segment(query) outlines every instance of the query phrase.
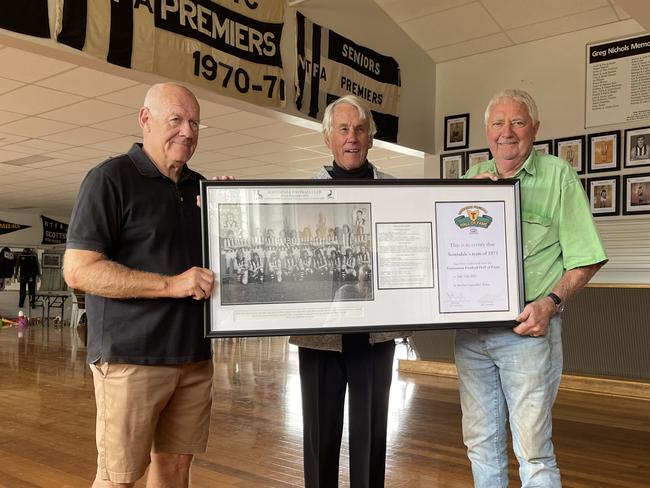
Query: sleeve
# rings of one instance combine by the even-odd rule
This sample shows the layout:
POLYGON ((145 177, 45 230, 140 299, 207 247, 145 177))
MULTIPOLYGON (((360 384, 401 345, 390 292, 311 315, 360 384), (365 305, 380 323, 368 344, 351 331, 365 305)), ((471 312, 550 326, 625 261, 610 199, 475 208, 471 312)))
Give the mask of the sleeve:
POLYGON ((607 260, 607 256, 592 215, 586 195, 579 180, 575 178, 568 178, 562 188, 560 204, 560 215, 559 236, 564 268, 568 270, 601 262, 607 260))
POLYGON ((100 165, 89 172, 83 181, 74 207, 72 212, 68 230, 66 248, 95 251, 110 257, 119 237, 121 206, 116 184, 105 169, 105 165, 100 165))

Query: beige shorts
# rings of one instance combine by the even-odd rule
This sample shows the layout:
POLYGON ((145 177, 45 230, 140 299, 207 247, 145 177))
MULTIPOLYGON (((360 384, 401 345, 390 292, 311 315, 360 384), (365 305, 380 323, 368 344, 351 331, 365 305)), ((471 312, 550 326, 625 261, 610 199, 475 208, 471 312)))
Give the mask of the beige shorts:
POLYGON ((213 370, 212 360, 180 365, 157 365, 153 366, 112 363, 90 364, 93 374, 97 409, 96 438, 98 453, 98 479, 121 483, 132 483, 143 476, 150 462, 150 452, 189 454, 206 452, 212 398, 211 394, 213 370))

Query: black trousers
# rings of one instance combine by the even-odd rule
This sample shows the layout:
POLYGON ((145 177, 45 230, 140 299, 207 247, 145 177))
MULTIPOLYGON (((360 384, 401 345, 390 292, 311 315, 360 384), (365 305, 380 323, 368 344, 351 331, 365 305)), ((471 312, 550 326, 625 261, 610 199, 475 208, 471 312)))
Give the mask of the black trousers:
POLYGON ((303 419, 303 444, 305 488, 338 488, 339 456, 343 429, 346 386, 349 392, 348 406, 350 488, 384 488, 388 407, 395 343, 391 341, 370 345, 368 341, 368 334, 349 334, 343 336, 343 351, 338 352, 299 348, 299 356, 303 419))
POLYGON ((26 291, 28 291, 30 298, 30 307, 33 308, 35 298, 36 280, 34 277, 24 278, 20 277, 19 300, 19 308, 23 308, 26 295, 26 291))

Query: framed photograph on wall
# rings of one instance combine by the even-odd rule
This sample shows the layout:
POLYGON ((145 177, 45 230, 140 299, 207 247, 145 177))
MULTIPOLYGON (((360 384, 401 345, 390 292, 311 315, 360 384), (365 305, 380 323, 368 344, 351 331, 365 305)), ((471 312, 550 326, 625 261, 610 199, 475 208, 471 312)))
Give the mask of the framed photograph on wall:
POLYGON ((619 214, 619 184, 620 178, 617 176, 608 176, 604 177, 590 178, 587 181, 587 194, 590 202, 590 206, 592 213, 595 217, 602 216, 613 216, 619 214))
POLYGON ((483 162, 487 161, 493 157, 489 149, 485 148, 483 149, 471 150, 466 152, 466 164, 468 169, 474 166, 483 162))
POLYGON ((625 134, 624 167, 633 167, 650 165, 650 127, 642 127, 644 128, 629 129, 625 130, 625 134))
POLYGON ((545 154, 554 154, 552 153, 553 145, 552 147, 553 141, 551 140, 543 140, 541 141, 535 141, 533 145, 533 147, 536 151, 541 152, 545 154))
POLYGON ((585 163, 585 135, 580 136, 567 137, 554 140, 554 155, 566 161, 575 169, 578 174, 584 174, 586 166, 585 163))
POLYGON ((461 178, 465 170, 465 153, 461 152, 457 153, 440 154, 440 178, 445 179, 456 179, 461 178))
POLYGON ((588 135, 589 167, 589 172, 592 173, 610 171, 615 171, 620 169, 620 161, 619 157, 620 149, 620 131, 611 131, 588 135))
POLYGON ((43 268, 52 268, 61 269, 61 261, 62 255, 58 253, 50 253, 44 252, 42 256, 42 264, 41 264, 43 268))
POLYGON ((624 175, 623 180, 623 215, 644 214, 650 214, 650 172, 643 174, 638 174, 624 175))
POLYGON ((461 114, 444 117, 444 151, 467 148, 469 144, 469 123, 470 113, 461 114))

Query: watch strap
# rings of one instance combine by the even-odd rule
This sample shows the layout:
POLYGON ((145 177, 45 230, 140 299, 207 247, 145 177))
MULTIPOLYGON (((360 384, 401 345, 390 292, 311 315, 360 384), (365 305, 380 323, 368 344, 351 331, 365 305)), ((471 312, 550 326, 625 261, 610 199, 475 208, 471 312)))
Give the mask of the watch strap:
POLYGON ((552 292, 547 295, 554 302, 556 309, 556 313, 561 313, 564 309, 564 305, 561 298, 556 294, 552 292))
POLYGON ((556 307, 558 307, 561 305, 562 301, 562 300, 559 296, 552 292, 547 295, 553 300, 554 304, 555 302, 556 307))

